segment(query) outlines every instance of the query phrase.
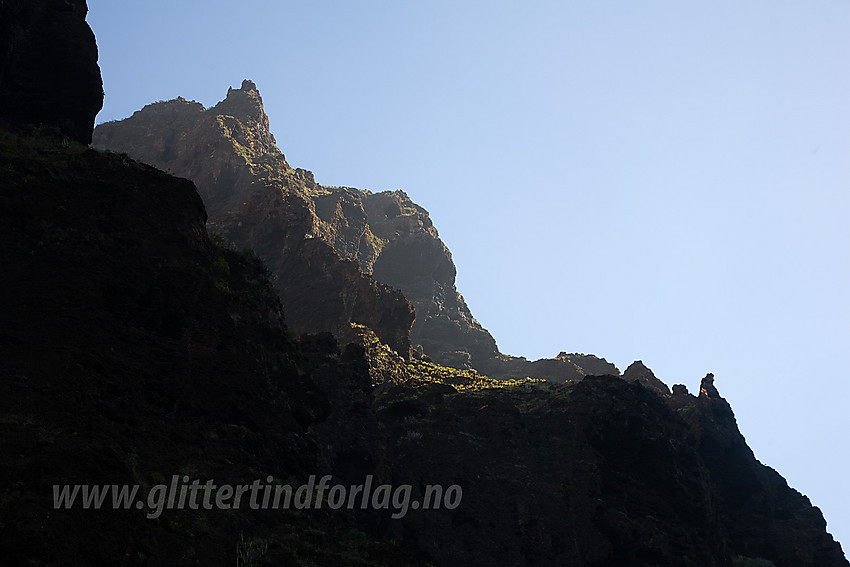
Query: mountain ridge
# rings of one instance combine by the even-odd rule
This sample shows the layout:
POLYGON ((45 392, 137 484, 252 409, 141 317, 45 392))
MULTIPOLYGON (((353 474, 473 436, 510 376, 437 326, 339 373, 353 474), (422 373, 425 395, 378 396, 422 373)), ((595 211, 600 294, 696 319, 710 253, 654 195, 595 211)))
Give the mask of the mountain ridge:
MULTIPOLYGON (((0 123, 0 259, 6 267, 0 279, 0 438, 6 459, 0 473, 0 553, 9 565, 165 565, 247 563, 259 565, 567 565, 835 567, 849 565, 818 509, 752 455, 711 375, 704 377, 697 397, 676 385, 671 394, 659 393, 649 370, 636 363, 624 376, 592 376, 562 384, 533 379, 493 380, 468 369, 447 368, 388 347, 369 326, 349 324, 350 342, 340 343, 329 332, 297 336, 290 331, 268 268, 251 251, 234 252, 208 235, 205 205, 193 184, 115 152, 99 152, 74 139, 75 111, 46 126, 13 106, 3 108, 11 127, 0 123), (289 484, 323 472, 346 484, 372 474, 377 482, 409 487, 417 498, 428 483, 461 487, 464 497, 456 508, 420 510, 396 519, 387 508, 332 510, 328 506, 297 510, 199 509, 170 510, 153 519, 140 507, 89 509, 50 506, 51 487, 65 483, 156 487, 170 477, 230 483, 260 479, 289 484)), ((91 59, 74 71, 92 98, 78 101, 82 107, 96 103, 99 79, 84 71, 91 59)), ((325 246, 300 249, 302 261, 316 261, 338 275, 325 246)), ((66 41, 94 41, 82 31, 78 37, 44 34, 52 50, 61 51, 66 41)), ((30 86, 38 97, 51 81, 50 69, 30 86)), ((352 282, 336 281, 326 292, 344 296, 352 282)), ((30 0, 6 0, 0 7, 22 8, 30 0)), ((77 10, 74 30, 84 28, 84 10, 77 10)))
MULTIPOLYGON (((346 187, 328 187, 317 184, 311 171, 291 168, 274 141, 256 84, 246 78, 239 89, 228 88, 226 99, 207 109, 181 98, 149 105, 127 119, 100 124, 94 131, 94 147, 129 153, 131 157, 194 180, 209 210, 211 228, 239 247, 255 249, 271 266, 281 265, 281 252, 245 227, 263 226, 263 219, 251 212, 251 199, 264 200, 267 208, 277 198, 253 193, 257 185, 287 185, 290 190, 284 201, 296 192, 306 204, 313 218, 311 226, 303 228, 304 237, 316 236, 328 243, 341 259, 355 261, 364 275, 402 291, 415 308, 416 316, 410 331, 412 343, 423 353, 442 364, 460 368, 474 368, 490 376, 504 378, 543 377, 555 380, 577 380, 588 374, 620 373, 615 366, 592 355, 577 355, 568 360, 562 357, 532 361, 502 354, 490 333, 475 319, 455 285, 456 268, 427 211, 412 201, 404 191, 374 192, 346 187), (186 107, 178 120, 167 109, 186 107)), ((307 305, 317 303, 307 293, 298 295, 282 288, 283 304, 307 305)), ((299 331, 332 330, 344 341, 347 332, 344 326, 319 328, 303 326, 294 318, 293 325, 299 331)), ((368 324, 390 345, 381 329, 368 324)))
MULTIPOLYGON (((113 144, 114 149, 162 169, 194 180, 207 207, 211 226, 237 249, 254 249, 275 272, 290 325, 298 333, 332 331, 342 340, 350 338, 349 321, 357 321, 374 329, 385 343, 407 357, 410 347, 409 332, 414 313, 402 295, 361 272, 354 263, 338 256, 325 238, 312 238, 327 232, 318 220, 310 194, 319 189, 308 172, 291 168, 274 142, 262 105, 262 100, 254 84, 246 79, 241 89, 229 89, 227 98, 207 111, 198 103, 181 98, 148 105, 134 115, 141 123, 125 135, 130 145, 113 144), (342 295, 336 293, 340 287, 346 290, 342 295)), ((101 131, 115 129, 119 123, 100 124, 101 131)), ((94 147, 104 147, 101 140, 94 147)))

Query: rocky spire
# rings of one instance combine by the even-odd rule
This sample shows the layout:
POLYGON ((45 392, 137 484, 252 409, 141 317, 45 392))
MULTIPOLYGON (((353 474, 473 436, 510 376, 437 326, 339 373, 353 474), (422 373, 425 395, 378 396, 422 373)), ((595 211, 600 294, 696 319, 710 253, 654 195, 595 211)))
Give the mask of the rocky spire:
POLYGON ((714 376, 712 373, 708 373, 701 381, 699 397, 706 397, 710 399, 717 399, 722 398, 714 385, 714 376))
POLYGON ((228 88, 227 97, 211 109, 211 114, 234 117, 250 132, 250 136, 261 140, 262 152, 270 152, 277 142, 270 131, 269 119, 264 110, 262 97, 256 85, 252 80, 245 79, 239 89, 228 88))

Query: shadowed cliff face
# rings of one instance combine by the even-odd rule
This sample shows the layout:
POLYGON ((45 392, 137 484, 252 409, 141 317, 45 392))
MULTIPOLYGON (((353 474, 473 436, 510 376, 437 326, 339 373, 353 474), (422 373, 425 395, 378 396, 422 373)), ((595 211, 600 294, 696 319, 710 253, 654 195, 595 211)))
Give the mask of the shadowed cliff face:
MULTIPOLYGON (((328 419, 313 427, 323 465, 341 479, 355 479, 366 470, 378 471, 389 482, 460 484, 463 488, 463 505, 457 509, 410 514, 396 523, 374 514, 364 517, 370 532, 391 538, 436 565, 739 566, 848 565, 839 545, 826 533, 821 512, 785 483, 779 475, 756 460, 740 434, 729 406, 708 381, 697 398, 678 385, 672 394, 661 394, 651 372, 640 364, 633 364, 628 381, 615 376, 588 377, 578 383, 556 384, 538 380, 492 381, 473 372, 437 367, 421 360, 405 363, 383 348, 366 330, 362 347, 369 368, 358 379, 342 383, 319 369, 314 375, 330 394, 332 411, 328 419)), ((353 343, 342 357, 362 360, 353 343)))
POLYGON ((139 510, 54 510, 51 501, 53 484, 141 484, 147 489, 177 473, 250 482, 252 478, 303 476, 315 470, 317 460, 306 427, 328 415, 328 401, 300 367, 295 342, 286 334, 278 296, 257 259, 216 246, 206 235, 204 207, 192 184, 118 155, 105 155, 54 135, 36 132, 21 138, 0 129, 0 234, 3 240, 0 259, 5 267, 0 282, 0 442, 7 457, 0 473, 0 553, 7 565, 214 564, 231 555, 241 529, 254 538, 267 531, 294 532, 261 518, 201 512, 192 516, 151 521, 139 510))
POLYGON ((103 94, 94 36, 85 21, 87 8, 84 0, 4 0, 0 5, 0 119, 13 126, 40 124, 57 127, 68 136, 83 143, 90 143, 95 116, 102 107, 103 94))
POLYGON ((637 382, 650 389, 656 391, 659 395, 666 396, 670 396, 670 389, 662 381, 655 377, 654 373, 640 361, 634 361, 623 373, 623 379, 628 382, 637 382))
POLYGON ((847 563, 841 548, 825 530, 826 524, 820 510, 812 505, 808 498, 788 486, 784 478, 771 468, 758 462, 739 431, 730 405, 720 395, 714 385, 714 375, 708 374, 702 381, 700 391, 697 397, 688 394, 684 386, 674 386, 672 396, 667 398, 669 404, 687 423, 694 437, 696 450, 716 485, 718 507, 721 519, 729 528, 729 546, 744 556, 770 558, 777 567, 791 567, 808 563, 816 565, 843 565, 847 563))
MULTIPOLYGON (((402 353, 405 347, 399 322, 404 320, 399 298, 382 288, 375 301, 362 284, 339 304, 327 301, 327 286, 301 287, 284 274, 306 273, 298 257, 301 240, 315 238, 327 245, 337 257, 355 263, 342 269, 347 280, 357 280, 356 269, 380 282, 401 291, 415 308, 416 317, 410 330, 410 341, 419 350, 439 363, 461 368, 475 368, 494 377, 544 377, 558 381, 577 380, 589 374, 620 373, 614 366, 591 355, 560 356, 535 362, 500 354, 495 340, 474 317, 455 287, 456 270, 449 251, 441 240, 426 211, 401 191, 375 193, 361 190, 317 185, 311 172, 291 168, 276 145, 255 84, 246 80, 239 89, 229 89, 226 99, 210 109, 183 99, 149 105, 126 120, 99 125, 95 131, 95 146, 125 152, 139 160, 194 180, 205 202, 213 229, 241 247, 256 249, 280 278, 281 295, 291 326, 300 331, 330 330, 346 341, 348 320, 371 326, 385 342, 402 353), (392 304, 391 314, 371 318, 355 307, 364 302, 371 305, 392 304), (286 213, 268 214, 272 207, 286 213)), ((327 254, 317 281, 343 277, 326 267, 334 263, 327 254)), ((310 248, 320 248, 319 242, 311 242, 310 248)))

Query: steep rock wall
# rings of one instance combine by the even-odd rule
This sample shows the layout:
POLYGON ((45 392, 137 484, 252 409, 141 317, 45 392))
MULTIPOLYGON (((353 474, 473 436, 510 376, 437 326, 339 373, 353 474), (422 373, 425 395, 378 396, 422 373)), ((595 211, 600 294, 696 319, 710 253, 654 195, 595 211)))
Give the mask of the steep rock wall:
POLYGON ((87 7, 84 0, 4 0, 0 5, 0 118, 10 126, 43 125, 59 128, 65 135, 86 144, 90 142, 95 117, 102 107, 103 95, 101 76, 97 61, 97 48, 94 36, 86 21, 87 7))
POLYGON ((273 270, 290 326, 299 333, 331 331, 341 340, 347 340, 351 321, 372 327, 385 343, 405 356, 410 355, 409 331, 414 319, 413 309, 401 293, 375 281, 346 256, 337 254, 332 245, 344 241, 349 216, 337 215, 335 224, 322 222, 317 215, 313 194, 322 191, 309 173, 289 166, 270 132, 261 97, 254 84, 246 80, 239 89, 229 89, 226 99, 207 111, 201 104, 181 99, 149 105, 124 121, 102 124, 95 130, 95 146, 125 152, 134 158, 194 181, 207 208, 211 230, 225 237, 236 249, 254 249, 273 270))
POLYGON ((474 317, 455 285, 456 269, 450 254, 425 210, 400 191, 374 193, 353 188, 320 186, 309 171, 291 168, 276 145, 255 84, 247 79, 239 89, 229 89, 226 99, 206 111, 202 105, 181 98, 149 105, 126 120, 99 125, 95 131, 95 146, 127 153, 136 159, 193 180, 206 204, 212 228, 240 247, 254 248, 276 272, 290 323, 297 331, 330 330, 340 338, 347 337, 349 320, 373 327, 383 341, 402 353, 407 351, 409 343, 437 362, 459 368, 475 368, 497 378, 544 377, 557 381, 578 380, 589 374, 620 374, 614 366, 592 355, 559 356, 534 362, 501 354, 493 337, 474 317), (316 290, 328 290, 324 283, 333 280, 352 282, 352 287, 338 302, 319 297, 308 282, 317 281, 316 290), (400 298, 382 284, 401 291, 416 310, 412 328, 402 312, 400 298), (316 242, 302 243, 315 237, 328 245, 331 254, 316 242), (355 263, 362 275, 351 264, 333 262, 332 256, 355 263), (373 308, 386 304, 386 312, 373 314, 373 308), (303 253, 308 249, 318 256, 312 261, 303 253), (410 331, 410 339, 402 339, 405 324, 410 331))

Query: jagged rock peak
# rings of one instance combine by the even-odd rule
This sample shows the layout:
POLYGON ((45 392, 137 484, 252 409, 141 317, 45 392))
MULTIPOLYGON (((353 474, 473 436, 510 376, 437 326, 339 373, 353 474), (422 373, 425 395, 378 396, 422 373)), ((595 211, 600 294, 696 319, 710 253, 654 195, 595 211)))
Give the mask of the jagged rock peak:
POLYGON ((623 374, 623 379, 629 382, 637 382, 648 388, 649 388, 664 396, 670 395, 670 391, 666 384, 659 380, 649 368, 645 366, 641 360, 637 360, 628 367, 623 374))
POLYGON ((262 134, 272 144, 276 144, 275 139, 270 131, 269 120, 264 110, 262 97, 256 85, 253 81, 245 79, 239 89, 228 88, 227 97, 212 109, 216 114, 233 116, 247 125, 258 126, 262 134))
MULTIPOLYGON (((259 97, 259 92, 257 86, 252 80, 248 79, 244 79, 240 88, 240 90, 245 91, 256 91, 259 97)), ((228 91, 228 95, 233 91, 232 86, 228 91)))
POLYGON ((718 391, 714 385, 714 376, 712 373, 708 373, 701 381, 700 388, 699 397, 706 397, 710 399, 716 399, 721 397, 718 391))

